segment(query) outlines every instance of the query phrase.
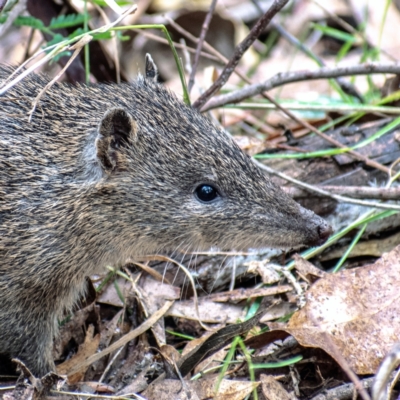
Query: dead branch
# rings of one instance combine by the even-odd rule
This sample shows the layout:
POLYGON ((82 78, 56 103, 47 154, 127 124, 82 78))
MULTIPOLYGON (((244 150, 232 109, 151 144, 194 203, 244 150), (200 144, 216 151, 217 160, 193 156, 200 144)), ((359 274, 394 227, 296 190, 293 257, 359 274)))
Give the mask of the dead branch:
POLYGON ((203 107, 200 106, 202 112, 225 105, 238 102, 272 89, 290 83, 312 80, 336 78, 345 76, 366 75, 382 73, 389 74, 400 74, 400 63, 374 63, 370 62, 364 64, 342 67, 324 67, 314 71, 298 71, 279 73, 263 82, 258 84, 253 84, 241 89, 222 95, 217 96, 212 99, 203 107))
POLYGON ((201 50, 203 46, 203 43, 209 27, 211 20, 213 14, 216 6, 217 0, 212 0, 211 4, 203 24, 196 50, 195 56, 192 67, 189 79, 188 86, 188 93, 190 94, 192 88, 194 84, 195 75, 197 68, 199 60, 201 50))
MULTIPOLYGON (((400 187, 394 187, 388 188, 380 187, 358 186, 343 186, 317 185, 316 187, 332 194, 335 194, 343 196, 348 196, 353 198, 364 199, 391 200, 400 200, 400 187)), ((307 196, 309 194, 307 192, 299 188, 292 187, 287 189, 288 194, 289 194, 294 198, 298 198, 307 196)))
POLYGON ((259 162, 255 160, 253 160, 257 166, 261 169, 273 175, 277 176, 281 178, 305 189, 313 193, 317 193, 324 196, 331 198, 337 201, 369 207, 372 207, 380 209, 384 209, 400 211, 400 205, 394 204, 372 202, 368 201, 355 199, 348 197, 343 196, 330 193, 322 189, 317 186, 305 183, 300 181, 274 169, 259 162))
POLYGON ((237 46, 232 57, 214 84, 201 95, 193 105, 194 108, 201 109, 202 107, 212 95, 220 89, 227 81, 233 72, 243 55, 258 37, 271 20, 286 4, 289 0, 275 0, 271 7, 267 11, 257 22, 245 39, 237 46))

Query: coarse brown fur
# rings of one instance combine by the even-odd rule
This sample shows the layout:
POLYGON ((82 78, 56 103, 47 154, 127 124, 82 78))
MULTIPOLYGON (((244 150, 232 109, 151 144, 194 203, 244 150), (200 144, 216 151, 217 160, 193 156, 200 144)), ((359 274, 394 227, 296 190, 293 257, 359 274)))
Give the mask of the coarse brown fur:
MULTIPOLYGON (((329 236, 330 228, 320 217, 302 208, 267 179, 226 133, 190 107, 186 106, 154 79, 140 77, 133 84, 78 86, 56 83, 43 95, 30 123, 28 113, 37 94, 50 81, 46 76, 32 74, 1 96, 0 181, 0 352, 23 360, 33 373, 40 376, 54 369, 51 351, 52 340, 57 331, 57 318, 72 306, 84 290, 85 277, 94 273, 106 265, 119 263, 134 255, 172 249, 206 249, 212 246, 242 249, 266 246, 289 247, 322 243, 329 236), (198 200, 195 189, 202 184, 213 185, 218 191, 218 197, 209 203, 198 200)), ((5 80, 13 70, 9 67, 0 67, 0 79, 5 80)), ((155 77, 156 71, 148 57, 148 77, 155 77)))

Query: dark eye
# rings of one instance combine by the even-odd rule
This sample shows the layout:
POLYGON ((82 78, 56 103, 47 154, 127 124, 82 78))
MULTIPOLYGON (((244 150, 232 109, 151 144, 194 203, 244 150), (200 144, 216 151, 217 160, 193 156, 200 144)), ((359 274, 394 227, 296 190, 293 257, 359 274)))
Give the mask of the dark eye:
POLYGON ((203 202, 209 202, 215 199, 218 195, 218 191, 212 186, 208 184, 203 184, 197 187, 195 192, 197 196, 198 199, 203 202))

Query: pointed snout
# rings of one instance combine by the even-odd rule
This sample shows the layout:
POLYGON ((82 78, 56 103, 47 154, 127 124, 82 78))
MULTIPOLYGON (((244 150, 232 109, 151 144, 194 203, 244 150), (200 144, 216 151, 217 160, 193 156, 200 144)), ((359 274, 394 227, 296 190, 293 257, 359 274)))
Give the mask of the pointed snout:
POLYGON ((317 231, 319 238, 316 243, 317 246, 321 245, 327 241, 332 232, 332 229, 330 225, 325 222, 327 221, 322 220, 322 223, 318 226, 317 231))
POLYGON ((303 218, 307 221, 308 233, 305 245, 312 246, 319 246, 326 242, 326 241, 332 233, 332 229, 330 225, 322 218, 317 215, 310 210, 302 209, 303 218))

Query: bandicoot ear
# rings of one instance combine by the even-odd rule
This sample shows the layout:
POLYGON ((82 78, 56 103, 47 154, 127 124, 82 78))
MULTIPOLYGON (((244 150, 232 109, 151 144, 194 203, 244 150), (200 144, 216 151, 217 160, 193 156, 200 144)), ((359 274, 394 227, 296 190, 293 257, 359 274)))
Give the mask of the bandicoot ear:
POLYGON ((151 56, 148 52, 145 57, 145 75, 147 79, 150 79, 157 83, 158 80, 158 69, 151 56))
POLYGON ((98 135, 96 139, 96 156, 105 172, 110 173, 118 167, 118 165, 121 161, 120 157, 122 148, 127 146, 131 142, 135 140, 137 129, 137 124, 126 110, 119 108, 112 108, 105 113, 98 127, 98 135))

